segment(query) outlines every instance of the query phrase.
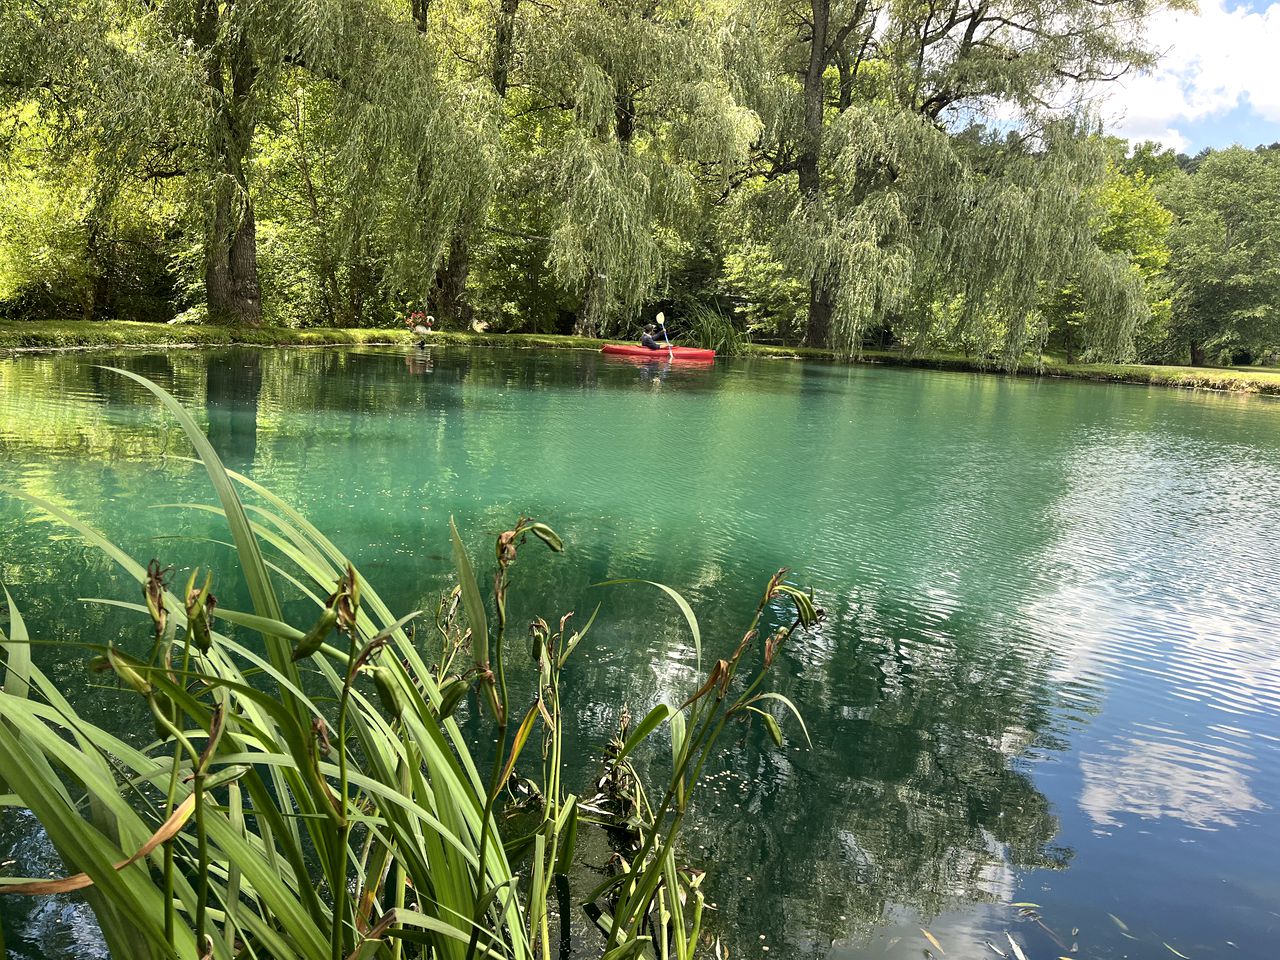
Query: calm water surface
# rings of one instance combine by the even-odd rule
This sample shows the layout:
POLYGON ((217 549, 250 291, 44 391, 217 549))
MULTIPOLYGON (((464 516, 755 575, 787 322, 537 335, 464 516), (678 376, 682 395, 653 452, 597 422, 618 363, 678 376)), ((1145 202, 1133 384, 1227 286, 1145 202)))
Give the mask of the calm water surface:
MULTIPOLYGON (((762 361, 670 370, 604 361, 594 354, 281 350, 115 354, 107 359, 164 383, 201 415, 224 458, 297 504, 361 565, 395 609, 414 609, 448 585, 447 517, 453 513, 478 557, 520 513, 551 521, 571 547, 567 556, 522 554, 512 601, 514 621, 605 605, 568 678, 583 753, 605 743, 625 702, 635 714, 689 691, 697 680, 692 649, 673 608, 642 588, 592 589, 600 579, 641 576, 681 588, 700 615, 708 653, 732 649, 766 579, 780 565, 816 591, 830 618, 822 631, 785 649, 773 682, 803 708, 814 740, 810 750, 793 724, 781 751, 759 729, 736 732, 689 837, 689 856, 707 866, 716 926, 739 958, 921 958, 926 927, 953 958, 993 958, 1011 932, 1031 958, 1273 957, 1280 935, 1280 549, 1280 403, 1142 388, 762 361)), ((86 515, 140 559, 226 565, 221 546, 167 535, 222 536, 213 518, 153 505, 212 500, 202 474, 181 459, 190 449, 148 394, 95 367, 101 354, 0 360, 0 483, 43 495, 86 515)), ((133 596, 137 589, 100 557, 11 498, 0 497, 0 571, 39 637, 144 643, 137 622, 76 598, 133 596)), ((94 956, 92 923, 74 899, 7 904, 8 945, 24 958, 94 956)), ((128 699, 96 688, 72 646, 39 654, 88 716, 129 729, 128 699)), ((31 821, 8 810, 0 814, 0 856, 28 875, 58 868, 31 821)))

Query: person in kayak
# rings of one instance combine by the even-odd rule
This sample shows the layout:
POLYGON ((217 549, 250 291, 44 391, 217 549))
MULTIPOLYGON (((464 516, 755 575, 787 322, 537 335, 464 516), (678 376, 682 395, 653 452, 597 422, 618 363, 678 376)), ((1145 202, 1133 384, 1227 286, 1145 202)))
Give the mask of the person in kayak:
POLYGON ((652 350, 666 350, 670 345, 664 326, 664 315, 660 312, 657 317, 657 327, 662 327, 662 333, 663 341, 659 341, 656 336, 657 328, 651 323, 644 326, 640 343, 644 348, 652 350))

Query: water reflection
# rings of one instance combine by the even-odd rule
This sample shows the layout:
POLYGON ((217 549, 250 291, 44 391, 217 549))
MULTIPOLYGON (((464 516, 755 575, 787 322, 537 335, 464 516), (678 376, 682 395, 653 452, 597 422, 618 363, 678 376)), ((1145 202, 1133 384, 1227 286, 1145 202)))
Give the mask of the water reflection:
POLYGON ((1070 863, 1071 851, 1055 842, 1059 827, 1051 805, 1016 759, 1055 728, 1043 668, 1037 657, 973 646, 958 636, 922 631, 917 613, 906 606, 879 606, 873 611, 837 611, 826 652, 801 644, 788 652, 786 691, 819 720, 813 751, 798 750, 795 737, 784 752, 771 751, 762 738, 735 753, 702 834, 721 868, 710 881, 715 892, 734 902, 734 912, 758 915, 788 956, 824 956, 832 941, 863 937, 905 908, 929 917, 967 903, 996 902, 1010 898, 1017 869, 1060 869, 1070 863), (769 830, 744 830, 742 821, 770 824, 769 830))
MULTIPOLYGON (((448 581, 447 521, 454 514, 477 557, 518 513, 550 518, 570 544, 570 557, 523 561, 511 599, 513 621, 606 605, 568 674, 567 702, 586 756, 607 740, 625 703, 636 715, 697 685, 696 658, 677 613, 640 587, 601 593, 590 585, 615 576, 644 576, 680 586, 700 613, 708 655, 733 644, 765 578, 784 563, 817 589, 831 616, 824 631, 783 651, 774 682, 806 712, 814 745, 790 727, 781 751, 759 730, 733 729, 729 750, 694 813, 690 860, 710 866, 711 924, 740 955, 753 955, 763 933, 774 957, 921 956, 920 924, 944 935, 949 955, 977 955, 1018 919, 1009 901, 1042 901, 1058 929, 1089 928, 1083 955, 1119 955, 1132 948, 1105 914, 1121 913, 1152 942, 1197 943, 1196 958, 1221 954, 1225 939, 1263 956, 1266 913, 1280 793, 1280 657, 1274 644, 1279 563, 1262 531, 1280 509, 1280 407, 1117 388, 755 361, 686 369, 611 364, 593 353, 526 354, 438 349, 174 352, 110 357, 171 387, 206 423, 223 455, 298 505, 361 563, 395 610, 423 607, 448 581), (1221 891, 1198 892, 1206 871, 1230 880, 1221 891), (1180 908, 1179 892, 1195 888, 1201 910, 1180 908)), ((216 544, 168 539, 174 519, 148 503, 210 499, 200 470, 170 456, 190 449, 149 396, 80 356, 0 361, 0 480, 88 513, 138 557, 222 567, 226 556, 216 544)), ((92 689, 73 642, 115 635, 136 646, 146 635, 118 611, 82 607, 75 596, 134 596, 105 561, 0 500, 0 576, 17 589, 33 623, 69 642, 40 656, 93 718, 130 724, 117 699, 92 689)), ((213 517, 183 517, 185 534, 224 538, 213 517)), ((1038 929, 1033 957, 1067 953, 1038 929)), ((62 941, 27 955, 70 956, 62 941)), ((586 760, 574 783, 589 783, 596 761, 586 760)), ((662 772, 663 751, 637 760, 662 772)), ((14 843, 24 825, 0 819, 14 843)))
POLYGON ((1240 814, 1260 809, 1263 805, 1250 788, 1248 775, 1253 769, 1242 751, 1162 740, 1134 738, 1108 745, 1103 752, 1081 757, 1084 785, 1079 801, 1081 809, 1099 826, 1120 826, 1127 814, 1144 818, 1173 817, 1195 827, 1236 827, 1240 814))
POLYGON ((431 351, 423 346, 412 351, 404 353, 404 361, 406 369, 411 375, 422 376, 432 374, 434 367, 431 351))
POLYGON ((257 442, 258 402, 262 387, 262 350, 238 350, 210 356, 206 389, 207 430, 209 439, 225 463, 235 470, 253 465, 257 442))

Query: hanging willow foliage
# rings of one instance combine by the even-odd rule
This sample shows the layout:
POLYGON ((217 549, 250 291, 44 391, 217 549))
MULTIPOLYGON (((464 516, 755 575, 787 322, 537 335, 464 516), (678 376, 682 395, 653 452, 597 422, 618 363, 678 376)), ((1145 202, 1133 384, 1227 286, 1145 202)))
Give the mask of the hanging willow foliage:
POLYGON ((658 233, 692 217, 699 181, 724 182, 745 159, 760 127, 757 118, 731 97, 717 22, 698 4, 636 0, 609 4, 567 0, 531 15, 525 37, 532 106, 559 108, 564 122, 544 125, 537 130, 539 145, 530 158, 543 169, 532 178, 548 185, 554 210, 548 262, 559 282, 584 297, 582 328, 592 333, 613 328, 632 317, 660 280, 665 267, 658 233))
POLYGON ((349 245, 357 236, 388 252, 383 273, 391 286, 413 287, 429 276, 457 219, 487 201, 495 165, 492 99, 482 87, 443 75, 435 48, 398 5, 346 0, 156 0, 143 14, 136 4, 109 0, 18 0, 6 6, 0 61, 13 82, 6 87, 39 104, 45 122, 57 130, 66 157, 92 155, 96 162, 152 178, 183 177, 197 221, 204 224, 210 308, 214 308, 216 271, 223 270, 243 312, 231 318, 256 323, 256 251, 253 247, 256 133, 280 120, 283 92, 304 82, 328 86, 332 136, 343 145, 333 169, 339 182, 333 187, 351 196, 342 228, 349 245))
POLYGON ((736 92, 764 119, 754 174, 768 184, 756 223, 810 291, 809 341, 852 356, 871 327, 891 326, 920 346, 950 336, 1005 365, 1012 365, 1045 331, 1037 310, 1045 289, 1071 275, 1090 279, 1089 299, 1105 321, 1093 325, 1096 352, 1112 356, 1126 353, 1146 307, 1133 276, 1094 244, 1095 190, 1106 169, 1084 102, 1087 86, 1151 61, 1139 35, 1142 22, 1158 5, 1144 0, 1044 0, 1031 4, 986 0, 952 4, 819 0, 780 5, 741 0, 730 35, 736 92))

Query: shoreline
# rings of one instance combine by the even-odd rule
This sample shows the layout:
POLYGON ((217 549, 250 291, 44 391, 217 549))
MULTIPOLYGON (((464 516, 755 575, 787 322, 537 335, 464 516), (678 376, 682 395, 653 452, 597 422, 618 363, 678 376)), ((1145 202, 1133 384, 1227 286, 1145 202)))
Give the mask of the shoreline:
MULTIPOLYGON (((409 345, 417 338, 407 330, 366 328, 237 328, 189 325, 177 327, 127 321, 43 323, 34 321, 0 322, 0 356, 120 349, 196 349, 231 346, 288 347, 336 347, 409 345)), ((1280 369, 1273 371, 1256 368, 1207 368, 1130 364, 1069 364, 1050 358, 1023 361, 1015 371, 1005 371, 961 355, 931 354, 912 356, 894 351, 868 350, 852 361, 843 360, 830 351, 813 348, 749 345, 744 356, 777 359, 803 359, 827 362, 891 366, 998 375, 1132 384, 1280 397, 1280 369)), ((438 331, 429 335, 432 344, 550 350, 598 349, 608 340, 552 334, 481 334, 469 332, 438 331)))

